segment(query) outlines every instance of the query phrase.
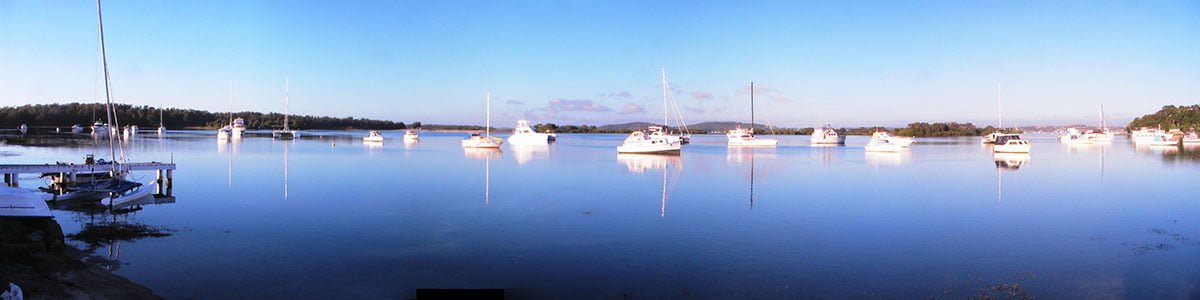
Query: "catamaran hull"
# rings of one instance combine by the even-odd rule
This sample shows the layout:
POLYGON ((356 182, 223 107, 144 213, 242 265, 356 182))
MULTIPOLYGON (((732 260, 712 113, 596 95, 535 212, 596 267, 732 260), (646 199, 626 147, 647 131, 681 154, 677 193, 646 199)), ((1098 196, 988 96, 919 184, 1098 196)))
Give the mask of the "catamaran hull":
POLYGON ((625 146, 617 146, 618 153, 641 154, 663 154, 680 153, 681 149, 681 145, 677 143, 671 144, 649 145, 625 146))

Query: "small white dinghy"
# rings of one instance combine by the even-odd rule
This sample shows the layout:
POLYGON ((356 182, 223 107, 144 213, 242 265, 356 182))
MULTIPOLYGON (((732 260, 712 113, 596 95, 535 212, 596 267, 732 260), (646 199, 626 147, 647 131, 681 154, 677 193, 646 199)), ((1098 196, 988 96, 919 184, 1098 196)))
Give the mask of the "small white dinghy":
POLYGON ((18 188, 6 187, 0 187, 0 218, 51 218, 53 217, 48 206, 45 202, 45 197, 34 192, 18 188))

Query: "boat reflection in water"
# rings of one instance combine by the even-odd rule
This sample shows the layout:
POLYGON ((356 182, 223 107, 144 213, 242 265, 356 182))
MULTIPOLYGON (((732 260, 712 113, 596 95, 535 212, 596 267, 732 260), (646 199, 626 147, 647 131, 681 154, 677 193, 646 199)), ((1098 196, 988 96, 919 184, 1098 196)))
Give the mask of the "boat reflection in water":
POLYGON ((1017 171, 1021 166, 1030 164, 1031 160, 1031 156, 1027 153, 994 153, 993 158, 997 171, 997 203, 1003 203, 1003 176, 1002 171, 1017 171))
POLYGON ((535 159, 544 159, 549 158, 550 152, 550 146, 547 144, 521 144, 509 143, 510 147, 518 164, 525 164, 535 159))
POLYGON ((877 166, 895 166, 904 165, 910 163, 912 155, 910 151, 886 152, 881 152, 865 151, 865 162, 870 165, 877 166))
POLYGON ((730 147, 726 159, 727 163, 732 166, 748 166, 749 188, 749 207, 753 210, 754 202, 754 198, 756 174, 757 165, 755 159, 773 159, 777 157, 775 148, 754 148, 730 147))
POLYGON ((993 153, 993 159, 996 167, 1000 170, 1017 170, 1024 165, 1030 164, 1031 160, 1030 154, 1026 153, 993 153))
POLYGON ((629 172, 637 174, 643 174, 650 170, 662 170, 662 183, 661 194, 660 217, 665 217, 665 211, 670 190, 674 187, 682 170, 682 161, 680 156, 676 155, 640 154, 617 154, 617 161, 626 166, 629 172))
POLYGON ((490 161, 495 158, 499 158, 503 152, 498 148, 463 148, 466 157, 470 159, 482 159, 486 162, 484 167, 485 175, 484 177, 485 181, 483 196, 484 196, 485 204, 490 204, 490 161))

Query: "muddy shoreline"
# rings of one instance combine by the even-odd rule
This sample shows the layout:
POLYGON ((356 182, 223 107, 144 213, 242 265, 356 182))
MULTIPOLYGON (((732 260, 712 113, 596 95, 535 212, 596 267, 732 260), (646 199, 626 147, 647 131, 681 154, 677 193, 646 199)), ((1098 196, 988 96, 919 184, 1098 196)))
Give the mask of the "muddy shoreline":
POLYGON ((0 220, 0 290, 7 290, 9 282, 17 284, 24 292, 25 299, 163 299, 151 290, 106 270, 95 264, 94 260, 88 260, 89 253, 63 243, 61 229, 53 219, 35 220, 0 220))

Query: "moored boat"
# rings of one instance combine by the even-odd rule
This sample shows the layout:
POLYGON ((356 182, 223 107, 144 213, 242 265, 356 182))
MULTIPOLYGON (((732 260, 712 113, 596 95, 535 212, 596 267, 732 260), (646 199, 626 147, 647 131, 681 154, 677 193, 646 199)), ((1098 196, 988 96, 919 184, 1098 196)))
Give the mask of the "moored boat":
POLYGON ((839 134, 830 124, 827 123, 822 126, 815 128, 810 137, 810 143, 814 145, 844 145, 846 137, 839 134))
POLYGON ((1001 134, 996 137, 995 143, 993 146, 993 152, 1000 153, 1029 153, 1031 149, 1031 144, 1026 140, 1021 139, 1019 135, 1015 134, 1001 134))
POLYGON ((366 143, 382 143, 384 142, 384 138, 380 131, 374 130, 370 131, 369 130, 368 136, 362 138, 363 142, 366 143))
POLYGON ((535 131, 527 120, 518 120, 512 135, 508 138, 508 142, 512 145, 542 145, 547 144, 552 140, 550 135, 545 133, 539 133, 535 131))
POLYGON ((679 153, 681 149, 681 141, 677 140, 669 140, 665 137, 648 135, 641 131, 634 131, 624 141, 622 145, 617 147, 618 153, 640 153, 644 154, 657 153, 662 154, 679 153))
POLYGON ((503 140, 499 138, 490 136, 490 91, 486 96, 485 104, 486 110, 485 132, 482 136, 478 133, 473 133, 467 138, 462 140, 461 144, 463 148, 498 148, 502 145, 503 140))

